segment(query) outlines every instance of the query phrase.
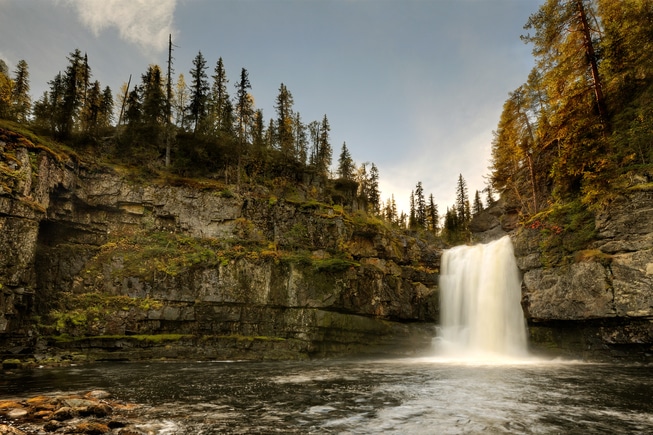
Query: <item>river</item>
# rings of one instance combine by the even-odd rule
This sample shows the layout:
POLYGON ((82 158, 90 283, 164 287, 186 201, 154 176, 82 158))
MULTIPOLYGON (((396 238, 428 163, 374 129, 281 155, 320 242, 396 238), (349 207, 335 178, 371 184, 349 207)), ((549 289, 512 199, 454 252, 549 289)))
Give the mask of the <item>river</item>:
POLYGON ((109 391, 119 400, 138 403, 142 429, 155 434, 287 433, 318 434, 475 434, 499 433, 522 434, 614 434, 653 433, 653 367, 642 365, 530 360, 496 363, 477 363, 428 357, 423 358, 361 360, 327 360, 296 362, 183 362, 101 363, 76 367, 39 369, 0 375, 0 396, 5 398, 101 389, 109 391))

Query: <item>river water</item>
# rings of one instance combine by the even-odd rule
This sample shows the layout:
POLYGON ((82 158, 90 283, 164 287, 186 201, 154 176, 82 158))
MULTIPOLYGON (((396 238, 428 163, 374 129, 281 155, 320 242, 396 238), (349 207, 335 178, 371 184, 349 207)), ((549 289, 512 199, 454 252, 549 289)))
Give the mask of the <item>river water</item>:
POLYGON ((420 358, 360 360, 323 360, 296 362, 181 362, 105 363, 76 367, 39 369, 26 372, 0 373, 0 398, 87 391, 95 389, 108 390, 116 399, 143 405, 137 409, 140 428, 147 433, 185 435, 236 433, 365 434, 653 434, 653 365, 594 363, 538 359, 527 356, 525 326, 520 304, 520 280, 509 237, 490 244, 455 248, 443 254, 441 283, 443 320, 434 343, 433 355, 420 358))
POLYGON ((476 434, 499 433, 522 434, 653 434, 653 367, 629 364, 599 364, 528 359, 510 362, 487 363, 428 358, 370 360, 328 360, 297 362, 191 362, 103 363, 76 367, 39 369, 0 375, 0 398, 104 389, 112 393, 116 399, 143 404, 139 409, 142 429, 154 434, 287 433, 318 434, 476 434))

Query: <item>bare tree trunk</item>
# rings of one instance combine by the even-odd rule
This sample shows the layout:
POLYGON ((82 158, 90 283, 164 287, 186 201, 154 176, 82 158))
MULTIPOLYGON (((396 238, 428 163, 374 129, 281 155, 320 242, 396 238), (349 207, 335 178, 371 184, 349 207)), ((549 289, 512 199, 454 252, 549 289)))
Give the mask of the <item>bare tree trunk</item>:
POLYGON ((602 82, 599 73, 598 63, 592 41, 590 28, 587 17, 584 5, 582 0, 576 0, 580 20, 582 28, 581 29, 584 37, 586 53, 589 61, 594 84, 593 85, 595 96, 601 121, 608 132, 610 128, 608 120, 607 108, 604 95, 602 89, 602 82))

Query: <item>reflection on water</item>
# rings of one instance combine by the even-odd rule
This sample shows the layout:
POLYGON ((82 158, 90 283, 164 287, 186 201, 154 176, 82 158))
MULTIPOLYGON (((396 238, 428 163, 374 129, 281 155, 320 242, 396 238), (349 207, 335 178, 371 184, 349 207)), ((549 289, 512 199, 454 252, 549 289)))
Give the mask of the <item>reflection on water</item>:
POLYGON ((524 361, 499 364, 449 361, 435 358, 387 360, 338 360, 299 362, 110 363, 68 368, 44 369, 10 375, 0 373, 0 397, 7 397, 105 388, 119 399, 143 404, 143 428, 159 434, 281 433, 392 433, 432 434, 507 433, 513 434, 590 433, 630 434, 635 433, 653 433, 653 366, 524 361))

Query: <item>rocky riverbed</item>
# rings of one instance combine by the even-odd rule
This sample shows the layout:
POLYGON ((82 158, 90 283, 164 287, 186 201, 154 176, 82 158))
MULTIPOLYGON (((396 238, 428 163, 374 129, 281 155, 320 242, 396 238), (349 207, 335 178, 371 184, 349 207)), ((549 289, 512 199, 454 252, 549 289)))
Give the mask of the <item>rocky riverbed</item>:
POLYGON ((41 395, 28 398, 19 398, 11 400, 0 400, 0 435, 30 435, 54 433, 59 434, 77 434, 98 435, 103 434, 142 435, 157 433, 158 428, 152 428, 152 424, 141 420, 139 414, 140 405, 129 403, 114 399, 109 392, 102 390, 94 390, 75 394, 47 395, 41 395))

